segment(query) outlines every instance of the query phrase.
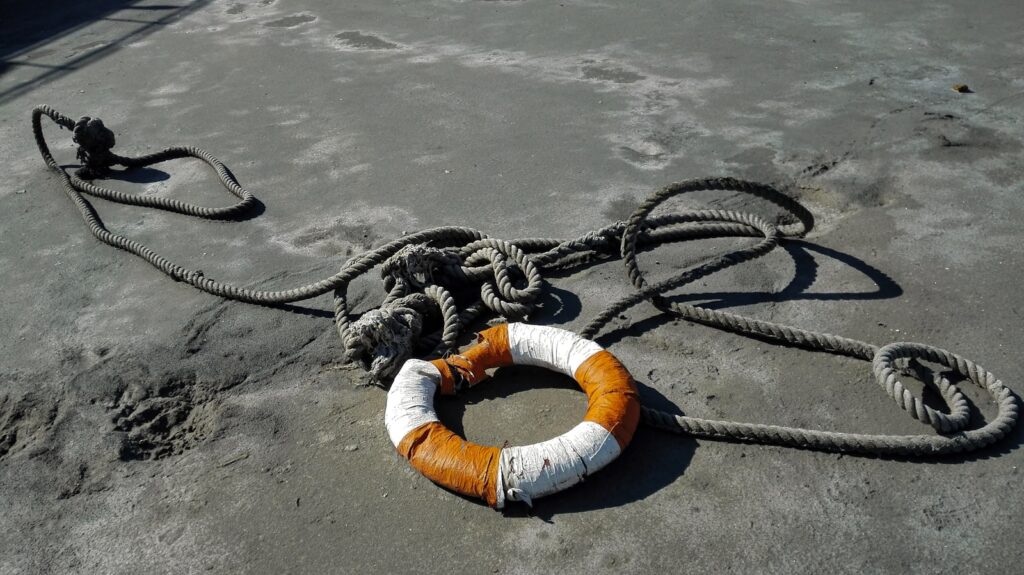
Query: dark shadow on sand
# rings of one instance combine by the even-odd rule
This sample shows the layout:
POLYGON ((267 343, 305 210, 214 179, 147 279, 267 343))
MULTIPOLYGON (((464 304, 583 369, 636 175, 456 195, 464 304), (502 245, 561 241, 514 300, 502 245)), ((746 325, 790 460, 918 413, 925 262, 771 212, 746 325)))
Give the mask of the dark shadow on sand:
POLYGON ((139 168, 117 169, 110 171, 108 179, 122 182, 140 184, 149 184, 168 180, 171 176, 166 172, 154 168, 146 167, 139 168))
MULTIPOLYGON (((140 0, 92 0, 77 2, 54 0, 4 0, 0 9, 0 77, 17 66, 37 70, 32 76, 0 91, 0 105, 73 72, 78 71, 116 52, 123 44, 137 40, 167 25, 206 4, 209 0, 183 0, 178 4, 140 5, 140 0), (42 62, 54 50, 45 47, 95 22, 104 19, 132 24, 129 29, 119 28, 119 35, 70 49, 71 54, 58 65, 46 64, 42 62), (130 18, 110 17, 116 12, 131 10, 130 18)), ((97 113, 93 110, 69 110, 71 115, 97 113)))
MULTIPOLYGON (((779 247, 793 259, 795 271, 792 280, 780 291, 724 292, 705 292, 677 294, 666 298, 670 303, 689 304, 716 310, 765 303, 774 303, 790 301, 849 301, 890 299, 902 296, 903 290, 893 279, 880 270, 854 256, 802 240, 787 240, 779 247), (809 292, 817 280, 819 264, 815 255, 831 259, 859 272, 873 284, 875 288, 865 291, 809 292)), ((676 320, 674 315, 663 313, 645 320, 604 332, 597 337, 597 341, 606 347, 611 346, 628 337, 637 337, 651 330, 676 320)), ((774 344, 784 345, 771 339, 774 344)))
POLYGON ((570 291, 554 286, 548 283, 538 301, 538 309, 531 315, 530 322, 546 325, 565 323, 578 317, 582 310, 582 304, 578 296, 570 291))

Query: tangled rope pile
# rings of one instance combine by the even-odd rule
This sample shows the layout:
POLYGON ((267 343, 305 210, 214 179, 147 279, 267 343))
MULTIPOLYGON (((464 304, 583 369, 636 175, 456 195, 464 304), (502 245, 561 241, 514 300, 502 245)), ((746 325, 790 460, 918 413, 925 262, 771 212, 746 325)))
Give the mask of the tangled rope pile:
POLYGON ((635 291, 597 315, 579 335, 590 340, 615 316, 631 306, 647 300, 661 311, 683 319, 749 336, 870 361, 876 380, 901 409, 935 429, 940 435, 869 435, 694 418, 643 407, 643 422, 658 428, 701 437, 773 444, 820 450, 903 456, 933 456, 976 450, 1000 440, 1015 426, 1018 416, 1017 398, 994 375, 973 362, 948 351, 920 343, 896 342, 880 347, 856 340, 760 320, 694 305, 674 303, 662 295, 708 275, 768 253, 787 238, 801 237, 814 220, 804 207, 769 186, 730 178, 698 179, 668 185, 647 198, 630 218, 572 240, 535 238, 505 241, 466 227, 439 227, 410 234, 349 259, 337 274, 307 285, 283 291, 252 290, 219 282, 171 262, 140 243, 108 230, 83 194, 125 204, 149 207, 203 218, 227 219, 246 214, 258 202, 217 158, 195 147, 173 147, 147 156, 123 157, 111 152, 116 138, 99 120, 86 117, 77 122, 45 105, 33 109, 32 127, 43 160, 60 177, 66 194, 76 205, 94 236, 103 242, 139 256, 169 276, 211 294, 238 301, 268 305, 296 302, 334 291, 335 324, 349 360, 362 363, 376 383, 383 385, 409 357, 427 354, 443 355, 455 352, 459 335, 487 310, 512 321, 529 316, 544 288, 543 273, 569 270, 597 260, 621 257, 635 291), (87 181, 108 174, 111 166, 142 167, 185 156, 202 160, 215 170, 226 189, 241 201, 227 207, 208 208, 160 197, 132 195, 104 188, 87 181), (657 283, 649 283, 638 265, 637 251, 691 239, 729 236, 761 238, 755 244, 714 258, 657 283), (987 391, 998 406, 998 414, 979 429, 969 429, 969 400, 941 373, 924 382, 938 391, 948 407, 948 413, 931 408, 904 386, 899 377, 917 369, 916 360, 938 363, 987 391), (670 198, 701 190, 740 192, 771 201, 789 215, 781 225, 755 215, 729 210, 702 210, 653 216, 652 212, 670 198), (388 294, 380 306, 351 322, 346 294, 350 282, 378 266, 388 294), (84 167, 71 176, 55 161, 42 134, 42 116, 73 132, 84 167))

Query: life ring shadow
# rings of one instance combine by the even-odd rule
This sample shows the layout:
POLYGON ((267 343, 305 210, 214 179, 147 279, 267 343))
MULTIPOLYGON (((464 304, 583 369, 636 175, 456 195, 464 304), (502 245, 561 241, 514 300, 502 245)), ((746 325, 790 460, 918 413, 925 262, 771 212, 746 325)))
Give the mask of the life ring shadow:
MULTIPOLYGON (((665 433, 646 426, 641 422, 631 443, 618 458, 577 485, 535 501, 532 509, 518 503, 512 504, 503 510, 509 516, 532 516, 547 520, 558 514, 576 513, 620 506, 644 499, 672 483, 683 475, 698 445, 692 437, 665 433)), ((461 437, 465 438, 463 419, 467 406, 487 401, 504 399, 516 393, 534 389, 573 389, 582 393, 576 383, 569 377, 536 367, 514 366, 499 369, 502 376, 493 378, 455 398, 438 398, 434 406, 442 423, 461 437)), ((683 415, 678 407, 652 387, 637 381, 641 404, 677 415, 683 415)), ((478 499, 466 499, 483 505, 478 499)))

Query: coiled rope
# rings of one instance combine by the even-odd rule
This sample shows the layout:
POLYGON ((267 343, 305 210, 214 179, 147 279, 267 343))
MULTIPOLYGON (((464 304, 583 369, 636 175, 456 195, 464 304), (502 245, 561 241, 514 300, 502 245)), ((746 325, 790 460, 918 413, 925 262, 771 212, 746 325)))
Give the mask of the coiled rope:
POLYGON ((937 456, 980 449, 1005 437, 1018 421, 1017 397, 990 372, 959 355, 921 343, 896 342, 880 347, 862 341, 751 318, 695 305, 670 302, 662 294, 734 265, 765 255, 787 238, 802 237, 814 220, 806 208, 769 186, 730 178, 697 179, 671 184, 650 195, 630 218, 572 240, 533 238, 508 241, 489 237, 468 227, 439 227, 412 233, 349 259, 336 274, 313 283, 283 291, 252 290, 220 282, 171 262, 139 242, 108 230, 84 194, 124 204, 148 207, 209 219, 229 219, 244 216, 258 204, 254 196, 243 188, 220 160, 196 147, 173 147, 142 157, 123 157, 112 152, 115 136, 100 120, 85 117, 76 122, 47 106, 37 106, 32 113, 33 132, 43 160, 60 177, 66 193, 79 210, 93 235, 100 241, 139 256, 170 277, 214 295, 243 302, 270 305, 306 300, 333 291, 335 324, 349 360, 363 363, 376 383, 383 384, 410 356, 431 353, 443 356, 455 352, 458 336, 487 309, 510 320, 526 318, 544 288, 542 272, 566 271, 596 260, 621 257, 635 292, 605 309, 582 330, 582 337, 592 339, 615 315, 645 300, 672 316, 748 336, 869 361, 877 382, 900 408, 939 433, 915 435, 871 435, 695 418, 643 407, 643 421, 656 428, 707 438, 771 444, 826 451, 903 456, 937 456), (111 166, 140 167, 184 157, 198 158, 213 168, 226 189, 240 200, 229 207, 206 208, 168 198, 125 194, 86 181, 107 175, 111 166), (693 239, 729 236, 758 237, 758 243, 714 258, 657 283, 649 283, 638 265, 637 252, 659 245, 693 239), (941 373, 924 384, 938 390, 949 413, 930 408, 899 381, 919 360, 937 363, 986 390, 998 407, 998 414, 979 429, 968 429, 970 405, 957 386, 941 373), (740 192, 771 201, 788 214, 788 220, 779 226, 755 215, 729 210, 697 210, 651 217, 651 213, 668 199, 687 193, 709 190, 740 192), (379 266, 388 294, 380 306, 351 321, 346 294, 349 282, 379 266), (42 116, 73 132, 83 166, 72 176, 53 159, 42 132, 42 116))

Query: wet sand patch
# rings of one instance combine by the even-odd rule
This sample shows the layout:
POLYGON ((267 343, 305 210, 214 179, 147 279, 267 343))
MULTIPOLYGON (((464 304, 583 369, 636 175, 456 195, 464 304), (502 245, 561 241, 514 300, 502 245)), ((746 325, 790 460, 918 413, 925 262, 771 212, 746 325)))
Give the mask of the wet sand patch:
POLYGON ((646 77, 638 73, 614 66, 598 64, 586 64, 581 69, 582 77, 587 80, 605 81, 620 84, 631 84, 645 79, 646 77))
POLYGON ((308 14, 297 14, 266 22, 262 26, 274 28, 292 28, 307 24, 316 20, 316 16, 308 14))
POLYGON ((357 31, 346 31, 336 34, 335 38, 343 42, 346 46, 361 50, 393 50, 401 48, 398 44, 393 43, 371 34, 367 34, 357 31))

